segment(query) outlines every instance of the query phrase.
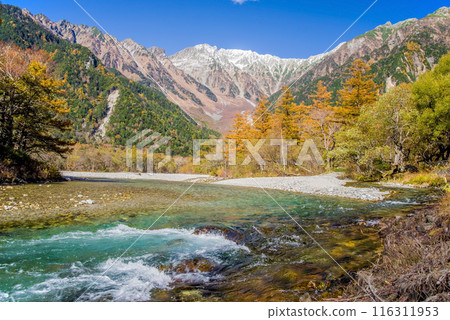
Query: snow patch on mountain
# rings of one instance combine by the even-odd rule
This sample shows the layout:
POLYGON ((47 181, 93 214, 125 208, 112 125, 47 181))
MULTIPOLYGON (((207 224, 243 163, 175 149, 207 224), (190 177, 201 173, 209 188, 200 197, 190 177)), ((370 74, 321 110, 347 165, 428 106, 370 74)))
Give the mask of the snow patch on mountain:
MULTIPOLYGON (((262 94, 268 96, 279 90, 283 85, 287 85, 299 77, 311 66, 315 65, 331 52, 317 55, 304 59, 284 59, 268 54, 262 55, 250 50, 228 49, 219 48, 206 44, 200 44, 193 47, 187 48, 169 57, 173 64, 194 78, 201 83, 211 88, 218 89, 231 95, 236 94, 236 88, 239 96, 254 101, 262 94)), ((333 49, 333 51, 337 50, 342 44, 333 49)))

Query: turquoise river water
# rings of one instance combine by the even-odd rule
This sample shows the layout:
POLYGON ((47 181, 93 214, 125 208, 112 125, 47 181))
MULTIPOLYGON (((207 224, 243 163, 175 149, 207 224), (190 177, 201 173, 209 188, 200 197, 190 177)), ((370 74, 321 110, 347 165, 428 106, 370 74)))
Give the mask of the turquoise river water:
MULTIPOLYGON (((320 299, 341 295, 341 287, 348 279, 340 267, 306 234, 302 231, 280 207, 261 190, 201 184, 195 185, 155 223, 171 202, 174 195, 180 194, 190 185, 184 183, 112 181, 67 182, 56 185, 54 192, 63 195, 68 185, 79 183, 89 192, 100 185, 104 188, 137 188, 150 196, 139 199, 139 206, 131 208, 125 204, 112 214, 75 223, 39 228, 15 228, 0 234, 0 301, 298 301, 307 298, 320 299), (171 195, 170 201, 163 202, 165 195, 171 195), (160 206, 158 199, 166 204, 160 206)), ((354 272, 375 260, 381 249, 381 242, 375 228, 381 217, 404 214, 416 206, 432 199, 434 195, 422 190, 402 189, 386 201, 371 202, 312 196, 286 192, 268 191, 279 203, 346 270, 354 272)), ((101 205, 94 210, 106 210, 101 205)))

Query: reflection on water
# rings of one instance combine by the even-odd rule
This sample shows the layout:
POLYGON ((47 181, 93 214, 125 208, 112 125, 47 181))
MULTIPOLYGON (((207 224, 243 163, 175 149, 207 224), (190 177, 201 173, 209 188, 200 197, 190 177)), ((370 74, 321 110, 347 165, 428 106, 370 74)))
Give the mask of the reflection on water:
MULTIPOLYGON (((127 190, 131 195, 109 215, 101 214, 111 209, 109 205, 94 207, 98 216, 70 224, 64 224, 42 229, 15 229, 0 235, 0 301, 149 301, 297 301, 308 298, 319 299, 339 295, 343 272, 262 190, 220 186, 196 185, 159 220, 151 230, 146 230, 188 185, 181 183, 135 182, 72 182, 59 184, 54 192, 62 196, 82 186, 85 194, 94 193, 101 189, 127 190)), ((286 192, 268 191, 333 257, 345 270, 354 271, 365 266, 375 259, 382 245, 374 227, 382 216, 401 214, 408 211, 413 205, 430 200, 430 194, 422 190, 401 189, 387 201, 377 203, 300 195, 286 192)))

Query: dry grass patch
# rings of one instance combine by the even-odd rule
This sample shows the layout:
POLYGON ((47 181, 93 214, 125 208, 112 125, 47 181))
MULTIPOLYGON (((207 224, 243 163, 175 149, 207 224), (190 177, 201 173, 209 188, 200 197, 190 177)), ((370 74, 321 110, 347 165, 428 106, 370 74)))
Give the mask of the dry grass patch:
POLYGON ((413 216, 387 219, 383 220, 380 232, 384 240, 384 250, 378 262, 370 269, 357 272, 358 285, 354 284, 349 287, 344 296, 345 300, 360 301, 370 301, 374 298, 380 301, 450 301, 450 195, 448 192, 441 204, 425 208, 413 216))

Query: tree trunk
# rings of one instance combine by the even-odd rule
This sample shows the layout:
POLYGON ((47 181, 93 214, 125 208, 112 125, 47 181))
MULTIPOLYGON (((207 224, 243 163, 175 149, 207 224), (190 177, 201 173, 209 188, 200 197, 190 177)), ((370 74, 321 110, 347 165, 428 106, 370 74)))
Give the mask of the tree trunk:
POLYGON ((404 172, 405 166, 405 152, 404 154, 403 149, 401 146, 395 145, 394 148, 394 162, 393 166, 397 168, 397 171, 402 172, 404 172))

